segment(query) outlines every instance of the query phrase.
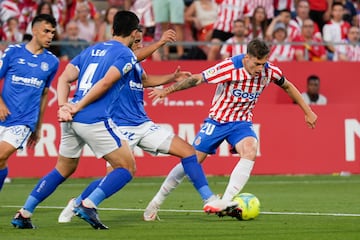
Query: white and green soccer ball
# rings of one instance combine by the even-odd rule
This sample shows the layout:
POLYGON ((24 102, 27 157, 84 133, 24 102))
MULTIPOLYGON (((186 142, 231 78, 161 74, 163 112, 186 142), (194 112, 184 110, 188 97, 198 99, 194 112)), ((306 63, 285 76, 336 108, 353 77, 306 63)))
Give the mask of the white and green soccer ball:
POLYGON ((259 200, 254 194, 248 193, 238 193, 233 199, 234 202, 235 200, 238 204, 238 207, 242 210, 241 215, 237 218, 240 220, 251 220, 256 218, 260 213, 260 207, 261 205, 259 200))

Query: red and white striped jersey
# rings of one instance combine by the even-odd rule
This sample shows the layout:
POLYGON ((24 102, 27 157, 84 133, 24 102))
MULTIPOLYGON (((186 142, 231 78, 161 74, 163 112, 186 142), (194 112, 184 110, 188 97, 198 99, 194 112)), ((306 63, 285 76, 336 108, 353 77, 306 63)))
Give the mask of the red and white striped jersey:
POLYGON ((335 51, 333 61, 339 61, 339 56, 340 54, 345 55, 348 61, 353 61, 351 62, 360 61, 360 48, 359 44, 350 44, 348 40, 344 40, 343 42, 344 44, 339 45, 335 45, 335 51))
POLYGON ((262 92, 270 83, 279 81, 282 77, 282 71, 277 67, 268 62, 260 74, 256 76, 251 76, 246 70, 242 62, 245 55, 243 54, 226 59, 212 67, 202 72, 204 79, 211 84, 218 84, 214 95, 209 113, 209 117, 221 123, 239 121, 252 121, 253 114, 252 112, 259 97, 262 92))
POLYGON ((235 37, 231 37, 233 38, 228 39, 222 47, 220 53, 223 59, 224 58, 231 57, 236 55, 243 54, 247 52, 247 41, 239 42, 237 41, 235 37))
POLYGON ((254 11, 256 7, 261 6, 265 8, 266 14, 267 19, 272 19, 274 16, 274 0, 250 0, 252 1, 247 1, 249 2, 248 7, 249 11, 249 15, 252 16, 254 11))
POLYGON ((274 42, 271 48, 269 57, 269 61, 273 62, 278 61, 290 61, 294 60, 294 55, 295 51, 294 47, 290 44, 279 44, 275 42, 274 42))
POLYGON ((331 20, 323 26, 323 37, 324 41, 331 42, 341 42, 341 40, 345 40, 347 37, 347 33, 349 29, 351 26, 348 22, 344 21, 338 22, 331 20))
POLYGON ((232 32, 232 25, 234 21, 235 20, 239 19, 243 19, 245 14, 248 13, 247 1, 245 0, 223 0, 219 5, 217 19, 214 24, 214 29, 219 30, 225 32, 232 32))
POLYGON ((280 10, 286 9, 291 10, 289 11, 294 12, 295 10, 295 0, 274 0, 274 6, 275 10, 282 11, 280 10))

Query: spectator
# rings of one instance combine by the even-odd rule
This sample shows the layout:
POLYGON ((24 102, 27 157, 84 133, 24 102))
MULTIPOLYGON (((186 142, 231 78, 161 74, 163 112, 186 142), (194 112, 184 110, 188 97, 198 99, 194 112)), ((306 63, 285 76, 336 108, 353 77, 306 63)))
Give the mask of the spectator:
POLYGON ((295 59, 298 61, 323 61, 327 60, 326 51, 325 47, 324 47, 322 39, 317 37, 313 34, 314 30, 314 23, 311 19, 307 19, 302 22, 304 23, 303 24, 301 30, 301 35, 295 38, 294 42, 302 43, 302 45, 297 44, 294 48, 295 48, 295 59))
MULTIPOLYGON (((176 30, 177 41, 184 41, 184 13, 185 5, 183 0, 153 0, 153 9, 154 11, 155 23, 159 23, 161 26, 161 34, 172 26, 174 26, 175 32, 176 30)), ((184 47, 180 44, 176 45, 177 53, 177 58, 181 58, 184 54, 184 47)), ((165 45, 162 50, 163 50, 163 59, 165 60, 169 59, 169 47, 165 45)))
POLYGON ((222 47, 220 52, 223 59, 237 55, 242 54, 246 54, 247 52, 247 47, 246 30, 245 23, 243 20, 239 19, 234 21, 233 26, 233 32, 234 36, 228 39, 222 47))
POLYGON ((278 22, 275 26, 274 28, 272 45, 270 51, 269 57, 269 61, 275 62, 275 61, 279 62, 280 61, 290 61, 294 60, 294 49, 292 45, 286 40, 287 38, 287 32, 285 24, 281 22, 278 22))
POLYGON ((330 20, 331 12, 331 8, 333 1, 334 0, 308 0, 310 7, 310 12, 309 14, 311 19, 319 26, 320 30, 321 31, 322 31, 323 25, 330 20))
MULTIPOLYGON (((53 12, 51 3, 46 1, 41 1, 37 6, 36 10, 33 14, 31 20, 37 15, 42 14, 48 14, 52 16, 56 19, 53 12)), ((56 32, 55 41, 59 39, 63 32, 63 31, 60 25, 58 23, 56 27, 56 32)), ((31 25, 32 24, 28 24, 26 28, 25 34, 31 35, 32 34, 31 25)))
POLYGON ((216 3, 212 0, 194 0, 191 4, 185 11, 185 20, 190 23, 191 23, 196 32, 196 36, 195 40, 200 41, 210 41, 214 23, 217 17, 217 7, 216 3))
POLYGON ((286 28, 287 32, 287 40, 288 42, 292 42, 300 33, 297 27, 291 20, 291 14, 290 10, 286 9, 283 9, 279 14, 279 15, 274 18, 267 29, 266 33, 266 37, 268 40, 272 40, 273 38, 273 34, 275 25, 280 22, 284 24, 286 28))
MULTIPOLYGON (((310 6, 308 0, 298 0, 296 6, 296 16, 291 20, 292 24, 297 26, 300 33, 301 29, 304 20, 310 18, 310 14, 309 16, 310 10, 310 6)), ((315 21, 314 23, 314 35, 319 38, 322 38, 322 35, 319 28, 318 24, 315 21)))
POLYGON ((327 99, 324 95, 320 94, 320 79, 318 76, 314 75, 310 75, 307 79, 307 91, 302 93, 302 96, 305 102, 310 105, 326 105, 327 103, 327 99))
POLYGON ((19 20, 21 13, 20 4, 18 0, 4 0, 0 2, 0 25, 2 25, 2 29, 4 30, 5 29, 7 20, 11 18, 12 17, 18 18, 19 20))
POLYGON ((83 39, 90 43, 96 41, 97 33, 97 27, 95 21, 91 18, 90 17, 90 10, 88 4, 85 2, 77 4, 77 16, 75 17, 79 30, 79 38, 83 39))
POLYGON ((73 20, 77 20, 78 15, 77 8, 78 10, 78 5, 87 5, 89 13, 89 16, 92 20, 97 21, 100 19, 100 15, 94 3, 90 0, 67 0, 68 4, 67 5, 68 12, 67 10, 65 25, 68 21, 73 20))
POLYGON ((344 7, 343 20, 347 22, 351 25, 353 25, 356 20, 356 18, 357 12, 355 7, 353 3, 354 2, 352 2, 348 0, 334 0, 334 2, 338 2, 342 4, 344 7))
POLYGON ((360 61, 360 32, 359 27, 355 26, 352 26, 349 30, 347 40, 344 40, 344 44, 339 45, 335 46, 334 62, 335 61, 360 61))
POLYGON ((261 6, 257 6, 259 7, 256 7, 250 19, 248 26, 248 30, 247 37, 249 41, 255 38, 264 39, 265 41, 266 32, 268 25, 268 23, 265 8, 261 6))
POLYGON ((326 43, 326 46, 328 54, 328 59, 332 60, 334 52, 335 52, 335 47, 334 43, 337 44, 346 39, 347 35, 347 33, 350 27, 349 23, 343 20, 343 16, 344 8, 342 4, 337 2, 332 5, 331 18, 331 20, 323 26, 323 38, 326 43))
POLYGON ((23 38, 23 34, 19 31, 19 22, 18 18, 14 17, 10 17, 6 22, 7 28, 3 29, 3 31, 1 31, 0 41, 5 41, 14 43, 18 43, 22 42, 23 38))
POLYGON ((295 8, 296 2, 299 2, 299 0, 274 0, 274 4, 275 14, 273 15, 277 16, 281 11, 281 10, 286 9, 290 10, 293 17, 296 16, 295 8))
POLYGON ((140 20, 140 25, 144 26, 143 27, 143 39, 144 43, 149 42, 153 42, 154 38, 155 30, 155 20, 152 0, 125 0, 125 6, 126 6, 125 10, 128 10, 133 12, 137 15, 140 20))
POLYGON ((211 38, 211 45, 208 53, 207 60, 216 60, 220 58, 221 43, 224 42, 233 36, 232 29, 232 25, 234 20, 239 19, 244 19, 246 13, 248 15, 248 9, 247 4, 248 4, 246 0, 217 0, 218 6, 218 15, 216 20, 214 24, 214 29, 211 38))
POLYGON ((112 37, 112 28, 114 17, 118 10, 118 8, 114 7, 108 7, 105 13, 104 20, 100 25, 99 27, 99 31, 97 39, 97 41, 103 41, 110 40, 112 37))
MULTIPOLYGON (((266 11, 266 15, 268 23, 270 23, 274 17, 274 11, 275 13, 274 6, 274 0, 253 0, 251 1, 247 1, 249 2, 248 7, 248 12, 247 16, 252 16, 256 8, 256 7, 260 6, 264 7, 265 11, 266 11)), ((289 10, 290 12, 290 9, 289 10)))
POLYGON ((62 45, 60 49, 60 59, 63 60, 68 61, 72 59, 88 46, 87 41, 78 37, 79 29, 77 24, 75 21, 71 21, 67 23, 65 32, 65 36, 63 40, 61 40, 67 44, 62 45))

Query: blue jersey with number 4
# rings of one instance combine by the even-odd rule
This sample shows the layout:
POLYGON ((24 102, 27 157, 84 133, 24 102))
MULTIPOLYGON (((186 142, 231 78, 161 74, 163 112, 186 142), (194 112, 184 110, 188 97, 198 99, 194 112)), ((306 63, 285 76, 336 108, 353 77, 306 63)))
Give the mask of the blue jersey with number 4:
POLYGON ((99 43, 84 50, 81 54, 74 58, 71 62, 74 66, 78 67, 80 71, 79 73, 77 89, 72 102, 76 103, 82 99, 96 83, 103 78, 111 66, 115 67, 120 71, 122 78, 106 93, 95 101, 90 104, 80 111, 74 116, 73 121, 89 124, 105 120, 110 118, 109 106, 116 97, 123 85, 122 80, 133 69, 136 62, 137 62, 136 57, 128 47, 117 41, 111 40, 110 41, 99 43))
POLYGON ((4 79, 4 82, 1 96, 11 114, 7 116, 6 121, 0 121, 0 125, 3 126, 26 125, 33 131, 34 131, 39 119, 40 105, 44 89, 49 87, 58 69, 59 61, 53 54, 45 49, 41 54, 34 54, 27 50, 25 44, 17 44, 15 45, 10 45, 5 51, 0 61, 0 79, 4 79))

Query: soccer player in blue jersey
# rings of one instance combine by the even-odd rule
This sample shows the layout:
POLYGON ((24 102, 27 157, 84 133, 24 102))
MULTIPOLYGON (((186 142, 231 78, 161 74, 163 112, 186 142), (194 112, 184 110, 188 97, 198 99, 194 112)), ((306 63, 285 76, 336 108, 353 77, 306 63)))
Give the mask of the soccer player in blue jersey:
MULTIPOLYGON (((147 76, 144 71, 139 62, 135 64, 135 71, 133 71, 126 77, 122 79, 123 83, 122 87, 110 108, 111 116, 118 128, 126 137, 132 150, 137 146, 150 153, 155 154, 161 153, 170 154, 181 158, 181 162, 187 174, 204 201, 204 212, 215 213, 236 207, 236 202, 222 200, 212 193, 209 187, 202 169, 200 165, 197 161, 194 148, 189 144, 172 132, 162 128, 154 123, 148 116, 145 111, 143 102, 144 87, 152 87, 168 83, 174 81, 185 73, 177 72, 173 74, 161 76, 147 76)), ((86 199, 87 196, 102 179, 94 181, 76 200, 71 200, 68 205, 62 212, 59 217, 59 222, 69 222, 72 216, 71 209, 80 204, 82 199, 86 199)), ((139 46, 135 42, 131 48, 136 51, 139 46)), ((156 217, 156 215, 144 217, 146 221, 156 217)), ((83 103, 79 101, 77 108, 81 108, 83 103)), ((95 95, 102 94, 99 90, 95 95)), ((76 113, 76 107, 73 112, 76 113)), ((150 50, 147 55, 151 54, 150 50)), ((141 39, 140 35, 137 39, 141 39)), ((94 86, 94 90, 98 86, 94 86)))
POLYGON ((40 136, 43 116, 47 103, 48 90, 57 71, 59 63, 58 59, 52 53, 47 50, 55 34, 56 20, 50 15, 43 14, 35 17, 32 22, 33 37, 31 41, 25 44, 20 44, 10 45, 5 51, 0 61, 0 79, 5 80, 0 98, 0 191, 8 173, 7 162, 8 158, 17 150, 23 148, 26 143, 30 147, 34 147, 40 136))
POLYGON ((74 116, 70 115, 65 105, 68 101, 70 89, 70 83, 78 80, 77 88, 72 103, 80 102, 88 96, 97 81, 101 79, 114 78, 113 73, 116 72, 115 79, 122 79, 135 70, 136 57, 128 47, 133 43, 139 24, 139 19, 133 12, 121 11, 116 14, 114 19, 112 40, 96 44, 86 49, 69 63, 59 78, 57 87, 59 108, 57 117, 62 120, 66 119, 71 121, 61 123, 61 137, 58 160, 54 169, 40 180, 28 197, 24 205, 16 214, 11 223, 18 228, 34 228, 30 218, 38 204, 48 197, 63 182, 76 170, 83 147, 86 143, 92 150, 97 158, 103 158, 115 169, 105 177, 82 203, 74 209, 75 213, 96 229, 109 229, 99 219, 96 208, 101 202, 121 189, 132 179, 135 169, 135 161, 126 140, 122 139, 121 133, 117 130, 116 126, 110 118, 108 107, 112 102, 114 95, 118 94, 118 89, 122 87, 122 81, 118 81, 106 94, 97 95, 95 101, 85 107, 74 116))

